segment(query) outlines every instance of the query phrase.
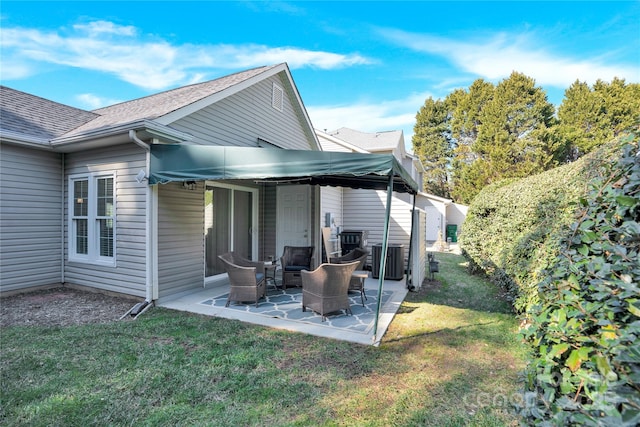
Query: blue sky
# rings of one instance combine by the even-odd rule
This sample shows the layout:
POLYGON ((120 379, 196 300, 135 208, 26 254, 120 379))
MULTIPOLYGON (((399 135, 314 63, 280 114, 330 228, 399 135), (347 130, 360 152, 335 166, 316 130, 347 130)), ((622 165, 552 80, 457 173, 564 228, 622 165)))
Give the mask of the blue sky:
POLYGON ((624 78, 628 82, 640 82, 640 1, 570 2, 481 1, 405 2, 364 1, 347 2, 209 1, 108 1, 40 2, 3 0, 0 7, 0 79, 3 85, 88 110, 196 82, 204 81, 258 66, 287 62, 315 128, 332 130, 343 126, 363 131, 404 130, 406 145, 410 148, 415 116, 427 97, 444 98, 456 88, 466 88, 479 77, 497 84, 516 70, 534 78, 553 104, 560 105, 564 92, 576 79, 592 84, 598 79, 624 78))

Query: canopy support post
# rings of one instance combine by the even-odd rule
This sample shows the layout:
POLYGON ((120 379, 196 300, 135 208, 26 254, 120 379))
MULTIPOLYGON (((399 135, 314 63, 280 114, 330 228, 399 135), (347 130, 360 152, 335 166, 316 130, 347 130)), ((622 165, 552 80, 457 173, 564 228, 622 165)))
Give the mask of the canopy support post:
POLYGON ((390 174, 387 189, 387 196, 386 213, 383 234, 383 238, 379 271, 378 298, 376 310, 376 315, 374 320, 373 337, 373 343, 377 342, 377 330, 382 298, 382 293, 385 273, 388 244, 388 239, 390 223, 390 217, 393 188, 393 174, 390 174))

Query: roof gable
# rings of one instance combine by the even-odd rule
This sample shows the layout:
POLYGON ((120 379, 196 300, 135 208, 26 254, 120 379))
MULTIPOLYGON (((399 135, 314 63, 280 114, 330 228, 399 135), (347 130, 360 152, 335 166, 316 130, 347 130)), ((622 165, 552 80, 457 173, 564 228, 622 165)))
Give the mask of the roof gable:
POLYGON ((261 67, 236 73, 206 82, 185 86, 95 110, 93 112, 99 115, 96 119, 75 130, 72 134, 77 134, 103 128, 110 127, 141 120, 153 120, 161 124, 167 124, 187 114, 190 106, 200 109, 216 100, 201 102, 209 99, 214 95, 222 93, 277 66, 269 67, 261 67), (167 117, 173 114, 173 119, 167 117))

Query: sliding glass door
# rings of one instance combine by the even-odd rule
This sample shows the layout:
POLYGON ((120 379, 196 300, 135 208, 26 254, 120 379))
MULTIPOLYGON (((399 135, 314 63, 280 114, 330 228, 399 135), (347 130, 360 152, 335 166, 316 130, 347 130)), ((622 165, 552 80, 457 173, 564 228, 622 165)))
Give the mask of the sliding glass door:
POLYGON ((206 278, 225 273, 223 265, 218 258, 219 255, 229 251, 233 251, 248 259, 252 259, 257 250, 257 231, 258 189, 213 183, 208 183, 205 192, 204 214, 205 218, 204 226, 205 240, 205 270, 206 278))

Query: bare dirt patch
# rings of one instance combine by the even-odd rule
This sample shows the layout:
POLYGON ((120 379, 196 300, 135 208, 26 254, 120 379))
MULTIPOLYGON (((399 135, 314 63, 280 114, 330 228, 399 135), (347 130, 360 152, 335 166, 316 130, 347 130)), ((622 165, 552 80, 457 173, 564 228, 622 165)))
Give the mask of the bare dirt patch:
POLYGON ((107 323, 116 321, 139 301, 132 298, 120 297, 66 287, 58 287, 50 289, 39 290, 0 298, 0 326, 5 327, 21 325, 54 326, 64 326, 94 323, 107 323))

